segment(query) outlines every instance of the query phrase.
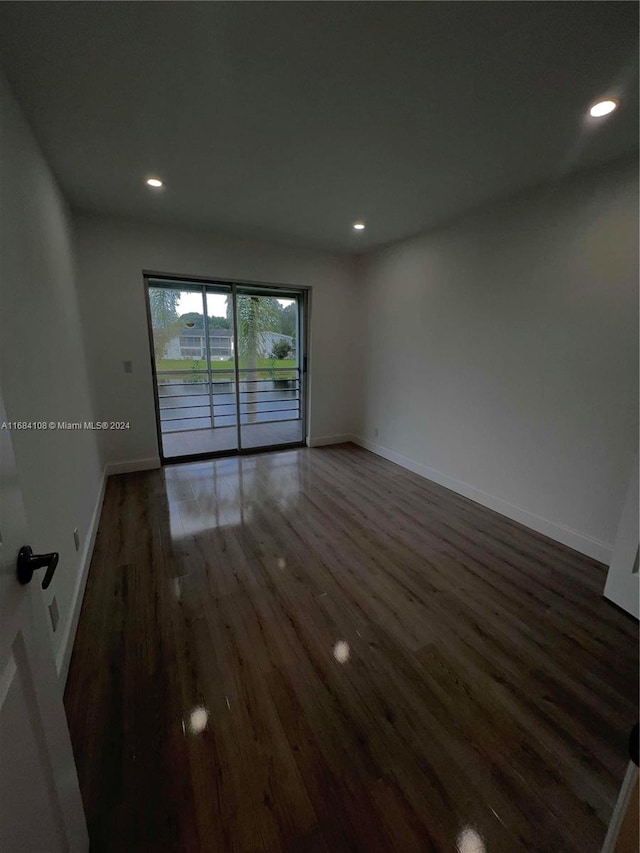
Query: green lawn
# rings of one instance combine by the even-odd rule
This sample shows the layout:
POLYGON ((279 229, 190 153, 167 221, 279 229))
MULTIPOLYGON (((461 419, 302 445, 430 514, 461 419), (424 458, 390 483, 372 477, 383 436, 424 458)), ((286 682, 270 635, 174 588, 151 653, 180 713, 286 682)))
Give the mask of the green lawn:
MULTIPOLYGON (((156 368, 158 371, 189 370, 195 373, 207 370, 206 361, 194 359, 162 359, 157 361, 156 368)), ((264 370, 265 374, 269 375, 269 368, 289 368, 293 369, 297 366, 295 359, 275 360, 268 358, 258 358, 258 367, 264 370)), ((212 361, 211 364, 212 371, 230 371, 226 374, 222 374, 220 378, 231 375, 235 367, 232 359, 225 361, 212 361)), ((242 358, 239 361, 239 368, 242 369, 246 367, 246 359, 242 358)))

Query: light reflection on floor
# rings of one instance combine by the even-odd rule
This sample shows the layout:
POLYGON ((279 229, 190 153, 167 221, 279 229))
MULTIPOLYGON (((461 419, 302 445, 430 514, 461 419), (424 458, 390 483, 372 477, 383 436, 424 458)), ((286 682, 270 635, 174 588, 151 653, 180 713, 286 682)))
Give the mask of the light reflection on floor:
POLYGON ((335 644, 333 648, 333 655, 336 660, 340 663, 344 664, 349 660, 350 654, 350 648, 348 642, 342 640, 338 640, 335 644))
POLYGON ((209 715, 209 711, 202 706, 197 706, 190 712, 188 727, 189 731, 193 734, 199 734, 203 732, 207 725, 209 715))
POLYGON ((486 849, 485 845, 481 837, 476 830, 471 827, 465 827, 460 833, 456 842, 458 853, 485 853, 486 849))

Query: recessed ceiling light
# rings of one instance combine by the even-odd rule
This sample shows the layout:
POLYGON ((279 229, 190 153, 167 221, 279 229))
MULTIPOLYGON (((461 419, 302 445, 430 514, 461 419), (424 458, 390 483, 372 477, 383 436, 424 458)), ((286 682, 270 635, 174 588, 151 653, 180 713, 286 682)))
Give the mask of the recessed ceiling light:
POLYGON ((361 222, 355 222, 353 225, 353 229, 359 231, 361 231, 365 229, 365 223, 361 222))
POLYGON ((606 99, 597 102, 591 106, 589 112, 592 117, 603 117, 615 111, 618 106, 618 101, 610 99, 606 99))
POLYGON ((161 188, 163 187, 163 183, 160 179, 156 178, 149 178, 145 181, 147 185, 153 188, 161 188))

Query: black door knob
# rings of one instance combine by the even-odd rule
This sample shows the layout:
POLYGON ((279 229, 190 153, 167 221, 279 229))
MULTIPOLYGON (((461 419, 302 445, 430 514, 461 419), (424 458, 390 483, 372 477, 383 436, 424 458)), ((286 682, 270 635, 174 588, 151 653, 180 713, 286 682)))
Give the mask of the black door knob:
POLYGON ((19 582, 24 585, 29 583, 32 579, 34 571, 46 567, 47 569, 42 582, 42 588, 47 589, 50 584, 59 560, 59 554, 55 552, 39 555, 34 555, 30 546, 23 546, 19 552, 17 562, 17 574, 19 582))

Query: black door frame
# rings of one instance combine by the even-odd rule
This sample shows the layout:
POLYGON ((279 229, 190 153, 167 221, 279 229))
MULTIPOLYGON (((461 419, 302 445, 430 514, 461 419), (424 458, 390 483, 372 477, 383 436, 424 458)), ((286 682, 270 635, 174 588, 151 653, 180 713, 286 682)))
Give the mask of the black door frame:
POLYGON ((162 465, 275 451, 306 447, 309 403, 308 394, 308 358, 310 327, 311 287, 297 285, 293 286, 256 281, 214 278, 143 270, 143 281, 154 397, 157 436, 159 456, 162 465), (237 334, 236 299, 238 289, 255 289, 259 295, 274 295, 279 292, 283 297, 289 295, 299 300, 298 323, 300 393, 301 399, 302 440, 295 442, 247 448, 242 448, 239 409, 239 389, 238 358, 234 357, 236 394, 237 448, 233 449, 192 454, 166 458, 163 452, 160 410, 149 291, 150 286, 179 286, 191 284, 204 288, 220 286, 228 288, 233 300, 234 341, 238 341, 237 334), (150 285, 151 279, 161 284, 150 285))

